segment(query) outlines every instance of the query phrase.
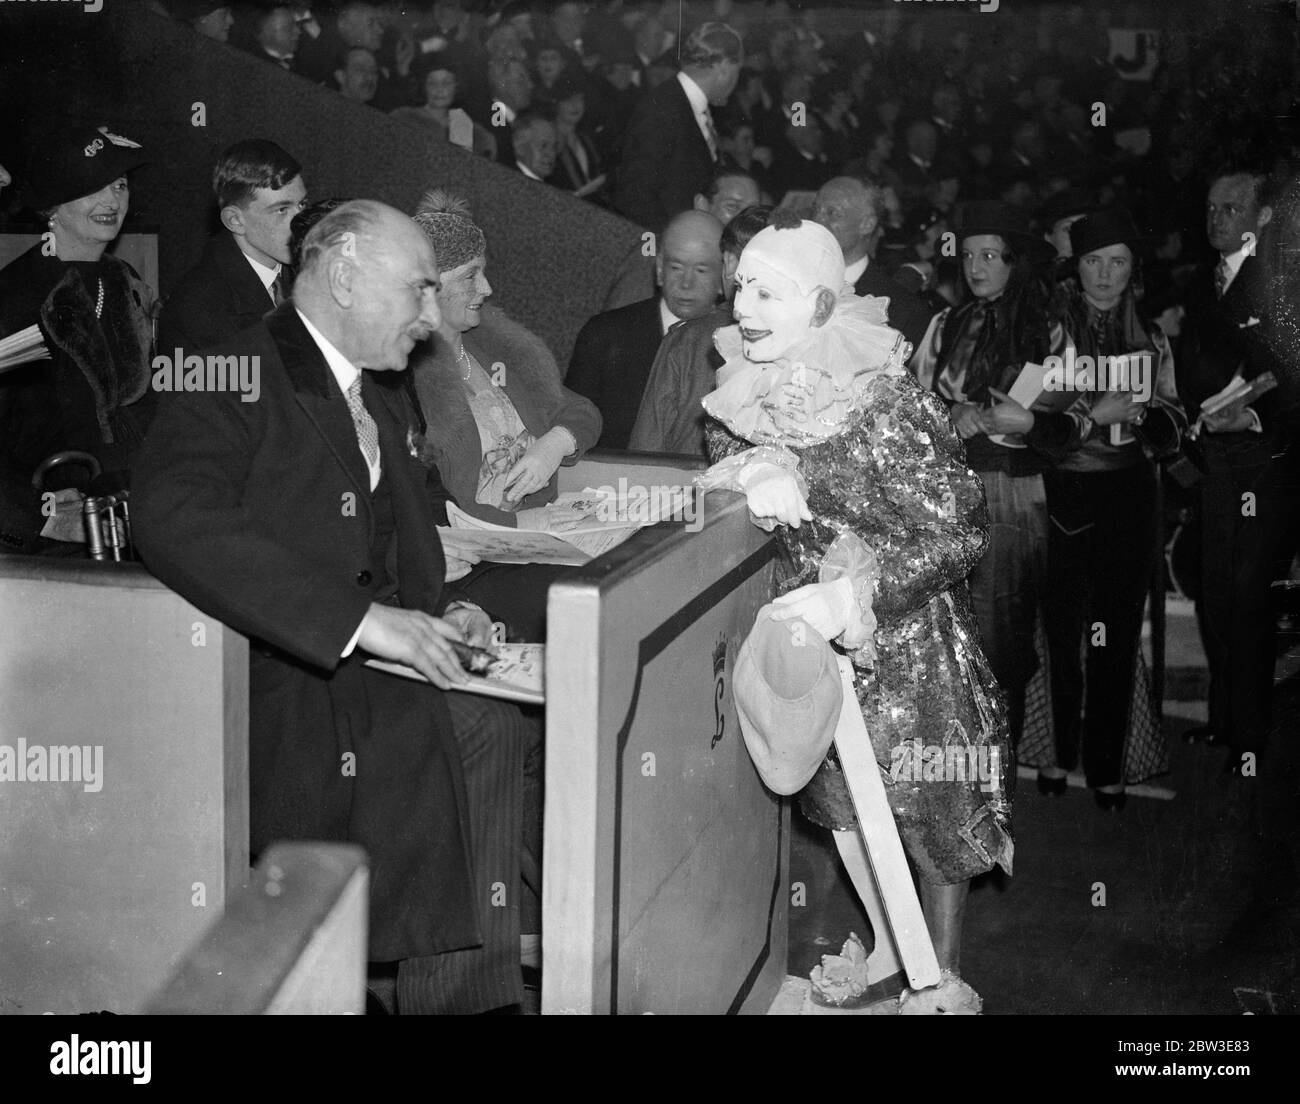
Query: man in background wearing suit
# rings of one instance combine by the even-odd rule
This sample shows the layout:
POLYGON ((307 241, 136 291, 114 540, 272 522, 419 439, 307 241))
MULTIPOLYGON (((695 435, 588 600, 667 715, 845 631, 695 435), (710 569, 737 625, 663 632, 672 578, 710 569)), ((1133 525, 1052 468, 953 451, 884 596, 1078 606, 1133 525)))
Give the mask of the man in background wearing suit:
POLYGON ((640 225, 660 234, 671 218, 692 207, 695 195, 703 191, 721 155, 710 106, 724 106, 736 85, 744 58, 741 37, 725 23, 707 22, 691 33, 681 48, 681 69, 675 77, 653 89, 638 105, 625 138, 613 199, 615 208, 640 225))
MULTIPOLYGON (((1198 440, 1206 471, 1200 487, 1202 538, 1201 592, 1196 608, 1210 673, 1208 736, 1231 749, 1227 767, 1240 774, 1245 753, 1259 754, 1267 733, 1274 666, 1271 596, 1273 549, 1295 506, 1267 493, 1269 471, 1286 450, 1289 436, 1280 421, 1276 391, 1249 403, 1236 403, 1205 419, 1198 440)), ((1233 170, 1211 179, 1206 208, 1206 233, 1218 256, 1212 270, 1202 273, 1188 291, 1181 355, 1176 364, 1179 393, 1190 415, 1238 375, 1247 381, 1272 368, 1272 355, 1263 333, 1270 311, 1263 266, 1255 255, 1259 239, 1272 216, 1272 208, 1260 201, 1264 177, 1233 170)))
POLYGON ((566 386, 593 401, 600 411, 604 426, 596 447, 626 450, 654 359, 666 332, 680 321, 698 318, 710 311, 722 290, 721 222, 707 213, 689 209, 673 219, 660 241, 655 260, 655 273, 662 294, 591 317, 578 335, 565 379, 566 386))
POLYGON ((886 214, 884 193, 880 187, 855 177, 841 176, 828 181, 817 193, 813 220, 830 230, 842 248, 846 265, 845 278, 859 296, 885 297, 889 299, 888 316, 889 325, 903 333, 914 349, 920 347, 933 313, 920 297, 909 291, 873 263, 873 256, 884 231, 886 214))
POLYGON ((325 215, 307 235, 292 297, 256 326, 217 346, 221 354, 259 358, 262 390, 257 402, 223 391, 177 393, 155 421, 141 453, 131 506, 138 545, 150 570, 189 601, 250 638, 250 829, 254 854, 278 839, 346 840, 366 847, 371 875, 369 956, 373 963, 396 963, 397 1004, 402 1012, 480 1012, 521 1002, 519 907, 525 759, 541 748, 516 707, 463 693, 443 693, 465 682, 452 642, 486 643, 491 630, 487 614, 444 587, 445 562, 435 525, 445 524, 446 491, 406 450, 400 391, 381 386, 375 375, 404 370, 411 348, 439 325, 438 271, 432 245, 409 218, 379 202, 351 200, 325 215), (412 681, 366 667, 367 655, 414 667, 429 683, 412 681))
POLYGON ((209 240, 198 263, 185 275, 165 302, 159 324, 159 353, 172 356, 177 348, 193 354, 249 328, 287 296, 286 278, 281 275, 289 261, 290 222, 306 203, 306 189, 298 162, 277 144, 259 138, 238 142, 223 152, 213 174, 213 187, 224 230, 209 240))

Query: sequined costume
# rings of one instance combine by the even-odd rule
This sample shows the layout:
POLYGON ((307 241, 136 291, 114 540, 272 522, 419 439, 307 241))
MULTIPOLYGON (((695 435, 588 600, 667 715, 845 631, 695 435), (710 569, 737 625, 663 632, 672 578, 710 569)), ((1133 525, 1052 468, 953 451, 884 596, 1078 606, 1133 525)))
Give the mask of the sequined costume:
MULTIPOLYGON (((848 573, 868 585, 866 632, 842 637, 857 674, 857 694, 902 840, 923 878, 933 883, 953 884, 1000 865, 1010 873, 1013 852, 1006 778, 1010 765, 1004 702, 984 655, 964 579, 986 547, 988 519, 981 481, 964 463, 962 446, 942 402, 901 367, 909 346, 885 324, 883 301, 844 294, 817 338, 761 372, 748 398, 726 402, 726 383, 709 399, 708 445, 714 464, 703 486, 736 486, 736 473, 756 458, 795 468, 804 481, 812 523, 776 529, 787 562, 777 587, 781 593, 848 573), (802 389, 820 431, 805 433, 769 413, 802 389), (857 351, 847 375, 842 363, 831 372, 817 357, 840 356, 857 351)), ((856 821, 834 748, 800 796, 802 809, 819 826, 846 830, 856 821)), ((736 326, 718 333, 717 346, 731 367, 743 362, 736 326)))

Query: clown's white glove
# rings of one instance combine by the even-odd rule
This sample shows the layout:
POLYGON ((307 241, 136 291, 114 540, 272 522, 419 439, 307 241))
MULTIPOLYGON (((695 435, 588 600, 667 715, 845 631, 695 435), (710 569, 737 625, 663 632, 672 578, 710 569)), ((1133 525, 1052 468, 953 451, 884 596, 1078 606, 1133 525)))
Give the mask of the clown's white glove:
POLYGON ((830 582, 805 585, 775 599, 772 621, 784 621, 799 618, 805 621, 828 642, 842 635, 849 624, 851 614, 856 606, 852 581, 846 576, 830 582))
MULTIPOLYGON (((799 528, 803 522, 812 520, 799 480, 795 472, 774 463, 758 463, 746 467, 738 481, 740 489, 745 493, 750 512, 760 524, 764 521, 779 523, 799 528)), ((771 524, 761 526, 770 530, 771 524)))

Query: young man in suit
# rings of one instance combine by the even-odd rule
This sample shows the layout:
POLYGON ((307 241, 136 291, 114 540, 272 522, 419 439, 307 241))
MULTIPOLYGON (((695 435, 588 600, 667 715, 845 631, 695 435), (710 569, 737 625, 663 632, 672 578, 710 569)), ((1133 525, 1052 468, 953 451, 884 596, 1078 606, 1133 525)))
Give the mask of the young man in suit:
POLYGON ((148 569, 204 611, 250 637, 250 829, 254 854, 276 839, 348 840, 366 847, 371 873, 369 958, 397 965, 397 1005, 405 1012, 480 1012, 521 1002, 519 921, 525 744, 536 742, 515 706, 449 691, 465 681, 452 642, 488 643, 489 617, 444 586, 445 562, 435 525, 445 523, 446 491, 407 451, 399 396, 374 377, 405 368, 411 348, 439 325, 437 260, 425 235, 402 213, 374 201, 350 201, 325 215, 307 236, 292 297, 256 326, 217 346, 221 354, 259 358, 262 393, 253 403, 232 392, 181 392, 167 404, 143 447, 132 503, 137 542, 148 569), (414 667, 429 683, 406 680, 364 666, 368 655, 414 667))
POLYGON ((177 348, 192 354, 235 335, 258 322, 288 294, 282 273, 289 262, 290 222, 305 204, 307 192, 297 160, 275 143, 260 138, 238 142, 223 152, 213 174, 213 189, 224 229, 209 241, 198 263, 183 278, 166 301, 159 321, 159 352, 173 357, 177 348))
MULTIPOLYGON (((1236 403, 1204 420, 1198 441, 1206 472, 1200 486, 1202 538, 1201 592, 1196 609, 1210 672, 1208 737, 1231 748, 1227 768, 1240 773, 1245 753, 1258 753, 1266 739, 1273 674, 1272 551, 1295 506, 1265 494, 1269 472, 1288 446, 1275 391, 1249 403, 1236 403)), ((1190 416, 1237 375, 1248 381, 1273 367, 1272 353, 1265 339, 1270 303, 1263 267, 1255 252, 1273 209, 1261 201, 1264 177, 1234 170, 1211 179, 1206 206, 1206 235, 1218 255, 1212 269, 1201 274, 1189 289, 1180 358, 1176 364, 1179 393, 1190 416)))
POLYGON ((664 335, 678 322, 706 315, 718 299, 722 287, 721 222, 705 212, 689 210, 675 217, 662 237, 654 263, 660 295, 594 316, 584 325, 577 338, 565 381, 567 387, 593 401, 600 411, 604 426, 596 448, 627 449, 648 377, 664 335))
POLYGON ((888 324, 903 333, 914 349, 919 347, 934 314, 923 300, 905 288, 873 263, 874 254, 884 231, 886 214, 884 193, 880 187, 855 177, 841 176, 828 181, 818 192, 813 220, 830 230, 842 249, 846 263, 845 280, 854 286, 855 293, 862 296, 888 297, 888 324))
POLYGON ((710 107, 724 106, 736 86, 744 56, 740 36, 726 24, 709 21, 688 35, 681 52, 681 69, 674 80, 667 80, 642 98, 635 111, 623 143, 622 156, 615 185, 614 206, 632 221, 660 234, 673 216, 692 207, 695 195, 705 188, 721 153, 710 107))

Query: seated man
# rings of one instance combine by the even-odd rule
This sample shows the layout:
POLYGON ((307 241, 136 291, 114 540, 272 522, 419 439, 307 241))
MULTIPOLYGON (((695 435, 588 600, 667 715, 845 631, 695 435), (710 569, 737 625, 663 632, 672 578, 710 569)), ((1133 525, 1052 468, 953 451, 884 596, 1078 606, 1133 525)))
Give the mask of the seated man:
POLYGON ((757 205, 761 202, 760 187, 755 178, 745 171, 734 168, 723 168, 716 171, 703 191, 695 196, 694 209, 711 214, 725 226, 735 215, 745 208, 757 205))
POLYGON ((288 294, 281 268, 289 263, 290 222, 306 201, 306 189, 297 160, 272 141, 253 139, 236 143, 222 153, 214 170, 213 187, 223 230, 209 240, 198 263, 182 279, 165 302, 159 324, 159 353, 171 356, 177 348, 196 353, 255 324, 288 294))
POLYGON ((334 82, 341 96, 356 103, 369 104, 375 99, 379 84, 379 66, 374 54, 364 47, 350 47, 340 53, 333 75, 334 82))
POLYGON ((201 609, 250 637, 250 828, 253 854, 279 839, 347 840, 365 846, 371 863, 369 958, 397 964, 397 1003, 404 1012, 478 1012, 521 1002, 519 865, 536 852, 536 835, 525 848, 525 756, 538 757, 537 739, 515 707, 450 690, 465 682, 453 644, 488 642, 490 619, 444 586, 444 559, 435 526, 445 521, 445 494, 435 471, 425 472, 405 449, 403 415, 369 373, 402 371, 412 347, 439 324, 437 261, 429 241, 405 215, 376 201, 351 201, 326 214, 308 234, 292 296, 264 321, 218 346, 222 354, 261 358, 261 399, 247 404, 234 392, 182 392, 166 405, 142 449, 132 507, 138 545, 148 568, 201 609), (411 666, 430 681, 426 685, 366 667, 367 654, 411 666))
POLYGON ((556 127, 548 111, 538 109, 526 111, 518 116, 511 130, 512 146, 516 160, 514 168, 530 179, 545 183, 555 169, 558 142, 556 127))
POLYGON ((700 400, 717 386, 716 372, 723 362, 713 343, 714 332, 733 323, 734 278, 741 254, 748 241, 766 225, 772 209, 764 205, 745 208, 727 223, 721 237, 725 299, 706 315, 682 323, 664 337, 649 375, 628 448, 637 451, 695 455, 707 459, 705 436, 706 415, 700 400))
POLYGON ((674 218, 660 240, 654 268, 662 294, 594 316, 584 326, 577 338, 565 381, 567 388, 594 401, 602 416, 604 429, 595 447, 626 450, 653 361, 665 334, 676 323, 709 314, 722 288, 721 222, 701 211, 686 211, 674 218))

